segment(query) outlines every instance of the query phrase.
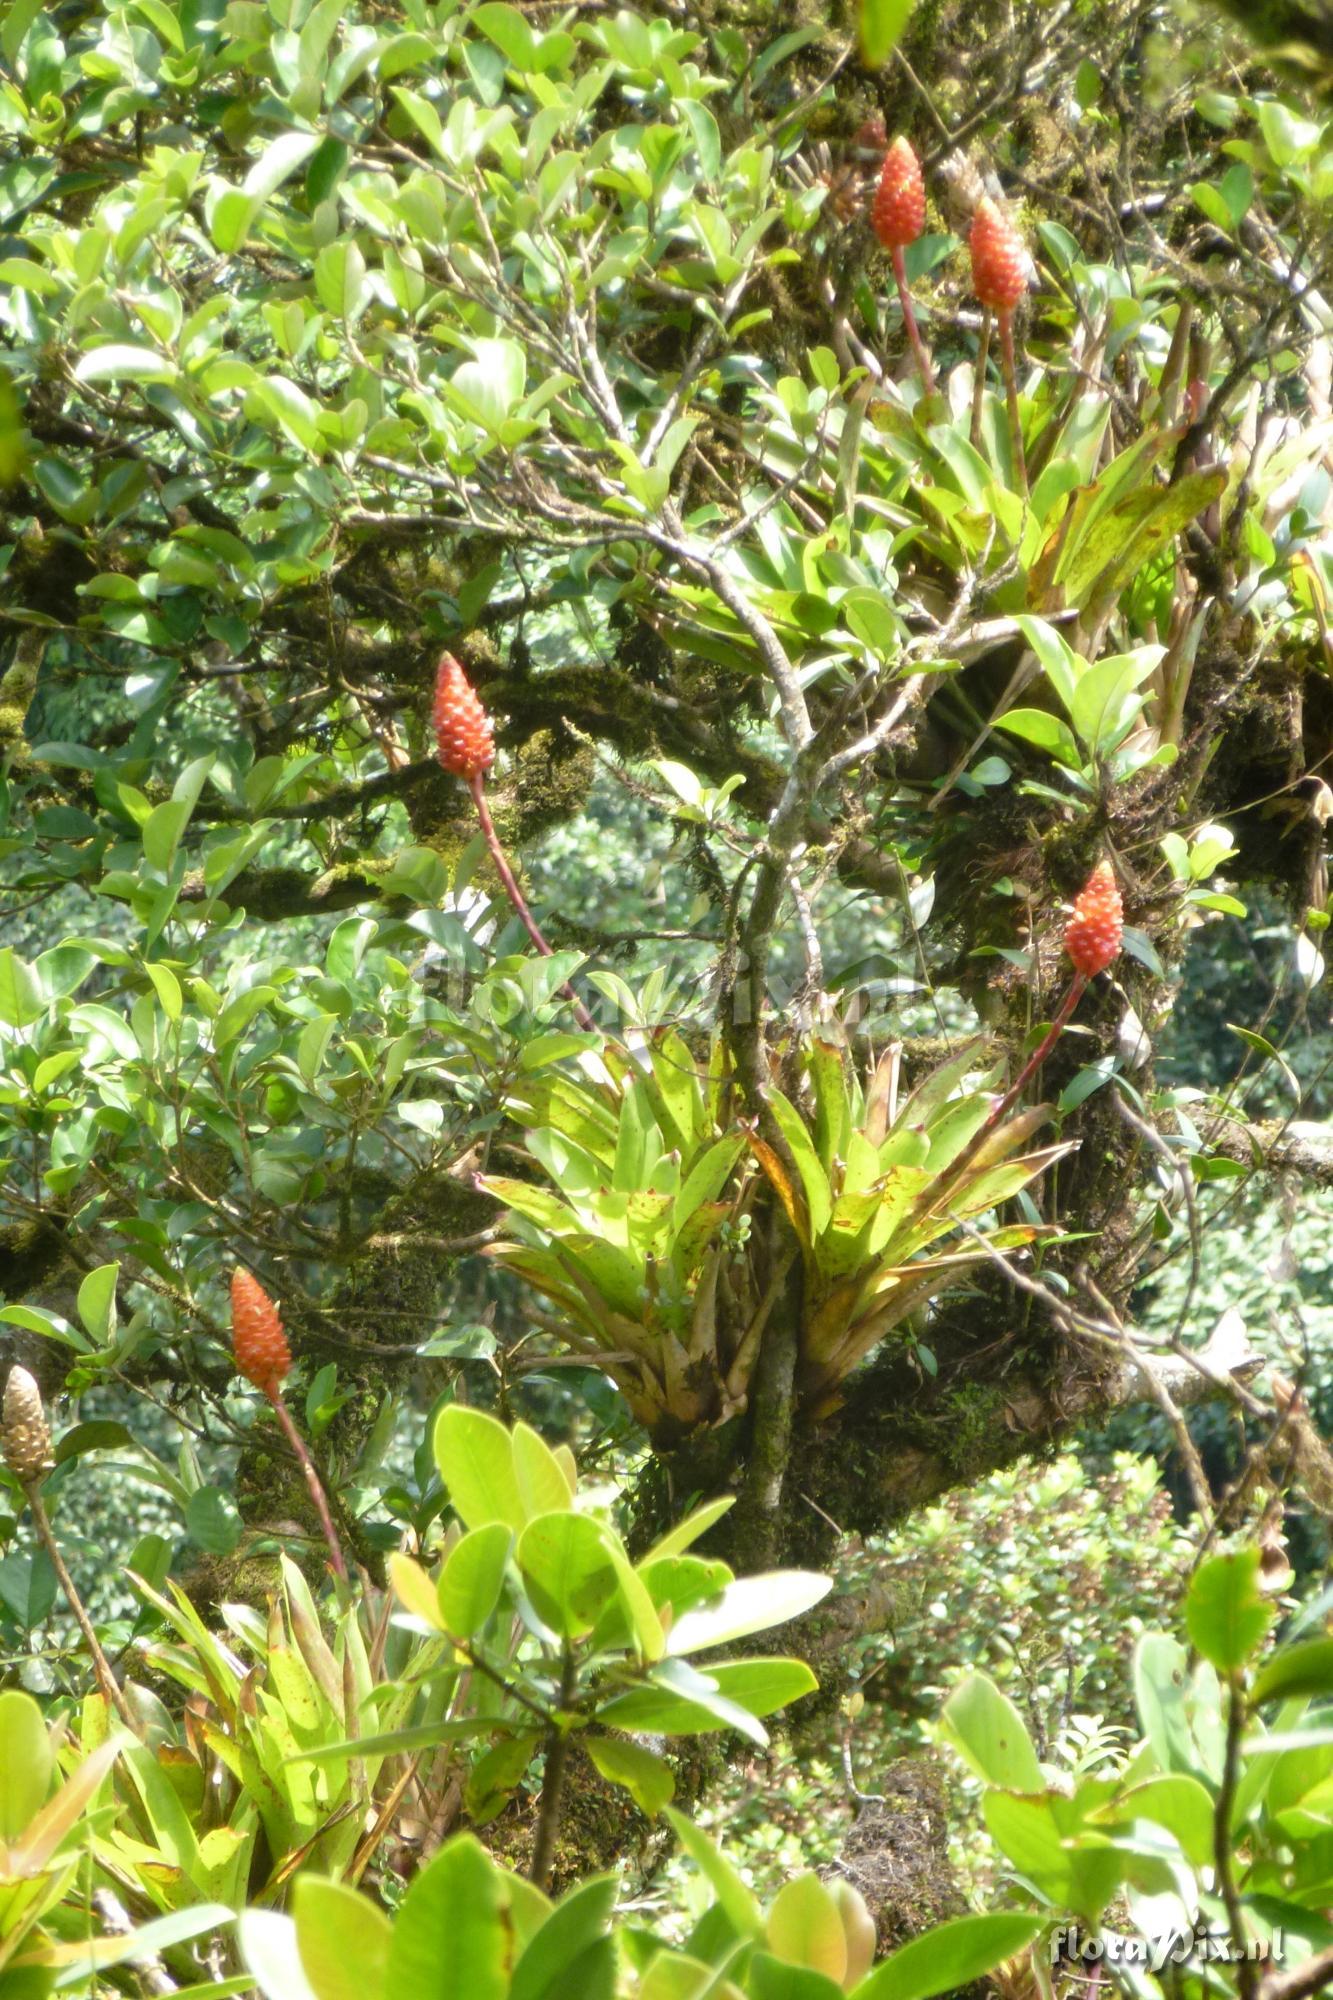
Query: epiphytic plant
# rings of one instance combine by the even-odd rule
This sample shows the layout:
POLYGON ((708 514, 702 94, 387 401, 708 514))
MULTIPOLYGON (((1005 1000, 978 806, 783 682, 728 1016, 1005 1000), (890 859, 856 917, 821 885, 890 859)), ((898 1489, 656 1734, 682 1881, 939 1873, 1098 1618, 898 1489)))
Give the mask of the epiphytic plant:
MULTIPOLYGON (((766 1094, 786 1154, 729 1109, 726 1065, 718 1055, 704 1075, 678 1035, 657 1040, 641 1065, 607 1051, 606 1082, 553 1072, 517 1086, 508 1106, 551 1185, 487 1175, 482 1184, 511 1208, 513 1233, 491 1251, 560 1308, 542 1324, 573 1349, 598 1358, 659 1443, 719 1421, 746 1406, 761 1336, 797 1258, 805 1265, 798 1391, 816 1413, 836 1401, 840 1382, 880 1341, 985 1255, 974 1243, 941 1246, 958 1228, 1007 1202, 1067 1149, 1021 1150, 1046 1119, 1046 1106, 1006 1119, 1013 1094, 997 1109, 970 1048, 908 1092, 900 1090, 900 1051, 888 1052, 865 1087, 851 1074, 842 1049, 816 1039, 800 1051, 804 1109, 773 1086, 766 1094), (774 1251, 765 1231, 753 1227, 761 1183, 767 1182, 791 1227, 785 1248, 774 1251)), ((997 1248, 1031 1242, 1036 1231, 1026 1224, 988 1232, 997 1248)))

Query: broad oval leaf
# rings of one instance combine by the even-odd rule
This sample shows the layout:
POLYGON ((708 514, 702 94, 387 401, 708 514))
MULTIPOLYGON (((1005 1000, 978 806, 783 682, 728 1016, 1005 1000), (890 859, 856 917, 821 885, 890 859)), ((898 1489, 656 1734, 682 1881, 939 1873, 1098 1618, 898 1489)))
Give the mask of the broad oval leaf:
POLYGON ((390 1552, 387 1565, 390 1582, 397 1597, 404 1608, 435 1630, 442 1629, 437 1586, 418 1563, 401 1551, 390 1552))
POLYGON ((587 1635, 619 1590, 620 1578, 606 1531, 593 1519, 569 1511, 545 1515, 530 1523, 520 1537, 515 1555, 534 1607, 545 1623, 563 1638, 574 1639, 587 1635))
POLYGON ((507 2000, 515 1951, 513 1932, 507 1920, 509 1897, 506 1879, 472 1835, 464 1834, 453 1838, 413 1881, 395 1919, 387 1969, 386 1994, 433 2000, 507 2000))
POLYGON ((457 1403, 446 1405, 436 1420, 433 1443, 437 1466, 454 1507, 465 1527, 475 1528, 499 1521, 520 1532, 529 1519, 518 1488, 511 1435, 502 1423, 486 1413, 457 1403))
POLYGON ((714 1600, 690 1610, 674 1623, 667 1637, 667 1653, 677 1656, 716 1646, 789 1622, 822 1600, 831 1588, 831 1578, 811 1572, 793 1570, 771 1572, 731 1582, 714 1600))
POLYGON ((1251 1697, 1257 1703, 1279 1697, 1298 1695, 1310 1696, 1333 1694, 1333 1638, 1305 1640, 1283 1648, 1257 1673, 1251 1697))
POLYGON ((620 1738, 584 1736, 582 1746, 600 1774, 610 1782, 623 1786, 645 1814, 655 1817, 674 1797, 674 1777, 668 1765, 654 1753, 641 1745, 620 1738))
POLYGON ((529 1940, 516 1967, 508 2000, 555 2000, 564 1995, 578 1995, 580 2000, 598 2000, 603 1992, 609 2000, 614 1984, 615 1954, 608 1932, 615 1906, 617 1885, 615 1876, 600 1876, 584 1882, 565 1895, 529 1940), (610 1986, 595 1975, 606 1953, 597 1951, 599 1946, 610 1947, 610 1986), (596 1954, 591 1967, 586 1960, 589 1951, 596 1954))
POLYGON ((769 1739, 755 1718, 768 1715, 815 1689, 819 1683, 805 1663, 789 1659, 725 1661, 698 1673, 681 1661, 669 1661, 645 1685, 614 1697, 598 1711, 598 1721, 621 1729, 681 1735, 703 1733, 723 1727, 739 1728, 762 1747, 769 1739))
POLYGON ((1030 1912, 998 1912, 967 1916, 939 1925, 908 1943, 880 1965, 855 1989, 854 2000, 931 2000, 931 1996, 966 1986, 1033 1942, 1048 1919, 1030 1912))
POLYGON ((952 1691, 941 1714, 942 1730, 974 1771, 988 1783, 1010 1791, 1035 1794, 1044 1790, 1046 1781, 1025 1724, 1015 1705, 984 1674, 972 1673, 952 1691))
POLYGON ((80 1284, 77 1297, 78 1312, 86 1330, 94 1340, 105 1343, 113 1339, 116 1327, 115 1295, 120 1266, 118 1261, 97 1267, 86 1275, 80 1284))
POLYGON ((301 1966, 320 2000, 387 2000, 386 1980, 392 1930, 388 1917, 366 1897, 344 1885, 309 1874, 298 1876, 293 1892, 293 1911, 301 1966))
POLYGON ((295 1925, 292 1919, 275 1911, 248 1909, 240 1917, 237 1928, 241 1957, 257 1984, 264 2000, 324 2000, 311 1985, 301 1963, 295 1925))
POLYGON ((791 1964, 766 1952, 758 1952, 750 1959, 747 1984, 752 2000, 841 2000, 842 1986, 826 1974, 807 1967, 791 1964))
POLYGON ((1244 1666, 1256 1651, 1274 1616, 1274 1604, 1259 1591, 1260 1550, 1254 1547, 1215 1557, 1203 1564, 1192 1581, 1184 1606, 1186 1628, 1198 1652, 1223 1673, 1234 1673, 1244 1666))
POLYGON ((447 1557, 438 1582, 438 1606, 446 1630, 457 1639, 473 1637, 482 1631, 495 1610, 503 1588, 505 1569, 513 1539, 511 1530, 502 1522, 493 1522, 465 1534, 447 1557))
POLYGON ((53 1770, 53 1758, 41 1710, 33 1697, 22 1690, 10 1689, 0 1692, 0 1840, 15 1844, 46 1799, 53 1770))
POLYGON ((529 1519, 570 1507, 573 1495, 564 1469, 552 1450, 532 1427, 521 1421, 515 1424, 512 1433, 512 1453, 515 1478, 521 1501, 529 1519))
POLYGON ((785 1881, 770 1908, 765 1929, 771 1951, 785 1962, 823 1973, 841 1986, 847 1971, 847 1942, 841 1916, 832 1894, 812 1871, 804 1871, 785 1881))

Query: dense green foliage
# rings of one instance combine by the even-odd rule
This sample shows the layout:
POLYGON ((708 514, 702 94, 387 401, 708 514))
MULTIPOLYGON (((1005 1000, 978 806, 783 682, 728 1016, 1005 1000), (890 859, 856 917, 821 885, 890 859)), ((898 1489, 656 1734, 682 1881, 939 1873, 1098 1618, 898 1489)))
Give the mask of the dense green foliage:
POLYGON ((0 1366, 5 1390, 0 1579, 0 2000, 128 1992, 411 2000, 900 2000, 964 1991, 1065 2000, 1076 1930, 1143 1946, 1101 1961, 1117 1991, 1298 2000, 1329 1972, 1328 1340, 1327 825, 1333 814, 1333 124, 1207 12, 1145 0, 868 0, 856 16, 713 0, 695 10, 377 0, 8 0, 0 15, 0 1366), (435 758, 431 695, 447 648, 494 719, 499 756, 484 774, 435 758), (865 219, 886 137, 902 130, 925 163, 927 227, 888 256, 865 219), (295 1363, 237 1380, 228 1289, 239 1268, 279 1310, 295 1363), (977 212, 1026 292, 1016 314, 977 309, 967 245, 977 212), (1105 951, 1071 973, 1064 917, 1097 868, 1105 951), (1241 1959, 1153 1964, 1162 1939, 1200 1931, 1241 1959))

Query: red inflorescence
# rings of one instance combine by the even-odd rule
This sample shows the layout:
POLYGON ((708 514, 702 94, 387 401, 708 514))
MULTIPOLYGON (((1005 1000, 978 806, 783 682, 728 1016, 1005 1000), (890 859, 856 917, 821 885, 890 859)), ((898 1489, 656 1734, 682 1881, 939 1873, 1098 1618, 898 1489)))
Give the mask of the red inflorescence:
POLYGON ((238 1268, 232 1272, 231 1291, 234 1353, 238 1372, 255 1386, 264 1390, 277 1387, 291 1368, 292 1358, 276 1306, 255 1278, 246 1270, 238 1268))
POLYGON ((970 235, 970 245, 974 293, 982 304, 1000 313, 1011 312, 1024 297, 1028 283, 1029 261, 1021 236, 996 202, 984 196, 977 205, 970 235))
POLYGON ((1123 904, 1110 861, 1102 860, 1094 870, 1075 902, 1065 933, 1065 948, 1077 972, 1085 978, 1091 978, 1107 968, 1119 954, 1123 937, 1123 904))
POLYGON ((494 761, 493 725, 458 661, 447 652, 442 655, 437 672, 433 711, 438 759, 445 770, 470 782, 486 772, 494 761))
POLYGON ((905 137, 899 136, 890 145, 885 155, 878 185, 871 208, 871 222, 880 243, 887 248, 902 248, 914 242, 921 234, 925 221, 925 193, 921 168, 911 144, 905 137))

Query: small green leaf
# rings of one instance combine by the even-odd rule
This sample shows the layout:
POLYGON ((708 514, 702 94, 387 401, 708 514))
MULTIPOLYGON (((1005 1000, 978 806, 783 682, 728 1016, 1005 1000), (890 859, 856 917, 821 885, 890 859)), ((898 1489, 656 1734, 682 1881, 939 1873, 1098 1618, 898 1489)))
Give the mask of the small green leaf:
POLYGON ((695 1510, 658 1540, 643 1559, 641 1567, 665 1557, 683 1552, 699 1539, 735 1505, 735 1497, 729 1495, 709 1502, 695 1510))
POLYGON ((552 1450, 532 1427, 521 1421, 515 1424, 512 1433, 512 1451, 515 1476, 521 1500, 530 1520, 572 1506, 573 1496, 563 1468, 552 1450))
POLYGON ((41 992, 38 980, 32 968, 9 947, 0 949, 0 1022, 20 1028, 29 1026, 46 1012, 47 1003, 41 992))
POLYGON ((1048 1919, 1036 1913, 1002 1912, 967 1916, 933 1927, 898 1950, 855 1989, 855 2000, 931 2000, 931 1996, 966 1987, 999 1964, 1026 1948, 1040 1933, 1048 1919))
POLYGON ((609 1933, 615 1907, 617 1883, 614 1876, 598 1876, 582 1883, 567 1893, 527 1939, 509 1991, 509 2000, 609 2000, 616 1989, 616 1950, 609 1933))
POLYGON ((339 1883, 302 1872, 293 1889, 293 1911, 301 1966, 320 2000, 388 2000, 386 1984, 392 1928, 388 1917, 366 1897, 339 1883))
POLYGON ((761 1950, 750 1959, 747 1986, 754 2000, 841 2000, 842 1986, 826 1974, 804 1966, 794 1965, 761 1950))
POLYGON ((1255 1679, 1252 1696, 1255 1703, 1281 1697, 1333 1694, 1333 1638, 1306 1640, 1283 1648, 1264 1666, 1255 1679))
POLYGON ((879 68, 884 64, 901 38, 915 6, 915 0, 861 0, 860 35, 862 57, 867 68, 879 68))
POLYGON ((1058 762, 1075 771, 1081 769, 1084 759, 1073 733, 1064 721, 1044 710, 1018 708, 996 719, 995 726, 1032 743, 1049 754, 1058 762))
POLYGON ((513 1538, 511 1529, 504 1522, 493 1522, 466 1533, 448 1555, 438 1582, 438 1607, 446 1629, 456 1640, 478 1636, 492 1616, 504 1585, 505 1568, 513 1538))
POLYGON ((735 1929, 741 1937, 757 1937, 761 1934, 762 1922, 759 1904, 741 1876, 701 1828, 679 1811, 667 1807, 665 1814, 686 1853, 700 1870, 735 1929))
POLYGON ((674 1797, 674 1778, 668 1765, 659 1757, 644 1747, 619 1738, 584 1736, 582 1745, 596 1768, 608 1781, 623 1786, 644 1813, 655 1817, 674 1797))
POLYGON ((820 1972, 841 1986, 847 1970, 847 1942, 841 1916, 832 1894, 812 1871, 804 1871, 789 1878, 779 1890, 769 1910, 766 1927, 767 1940, 773 1952, 786 1963, 820 1972))
MULTIPOLYGON (((54 1452, 55 1463, 62 1464, 68 1460, 97 1450, 112 1449, 137 1449, 137 1440, 124 1424, 110 1419, 96 1419, 77 1424, 62 1435, 54 1452)), ((129 1566, 139 1572, 142 1566, 132 1558, 129 1566)))
POLYGON ((196 1545, 211 1554, 228 1555, 235 1549, 241 1534, 240 1517, 230 1496, 217 1487, 206 1486, 200 1488, 190 1496, 185 1509, 185 1523, 187 1531, 196 1545))
POLYGON ((394 1921, 385 1990, 395 2000, 428 1995, 430 2000, 507 2000, 512 1942, 508 1918, 509 1892, 505 1878, 472 1835, 456 1835, 413 1880, 394 1921))
POLYGON ((1147 1632, 1138 1640, 1133 1663, 1135 1695, 1140 1722, 1159 1767, 1164 1771, 1194 1774, 1201 1764, 1190 1726, 1187 1703, 1188 1659, 1185 1647, 1165 1633, 1147 1632))
POLYGON ((136 383, 173 380, 178 372, 176 364, 153 348, 119 343, 110 343, 88 349, 72 369, 75 379, 84 383, 108 381, 128 381, 136 383))
POLYGON ((389 1553, 387 1564, 390 1581, 395 1594, 404 1608, 434 1630, 442 1630, 436 1585, 416 1561, 400 1550, 389 1553))
POLYGON ((54 1768, 54 1760, 41 1710, 32 1696, 15 1688, 0 1692, 0 1840, 15 1845, 46 1799, 54 1768))
POLYGON ((153 809, 141 827, 141 836, 145 858, 151 866, 164 875, 169 874, 181 836, 189 820, 191 809, 187 801, 166 800, 153 809))
POLYGON ((1274 1605, 1259 1590, 1260 1551, 1254 1547, 1220 1555, 1203 1564, 1195 1576, 1185 1600, 1185 1624, 1197 1651, 1223 1673, 1236 1672, 1252 1658, 1274 1616, 1274 1605))
POLYGON ((374 919, 350 917, 339 923, 333 931, 325 955, 325 971, 331 980, 352 981, 359 971, 366 951, 379 928, 374 919))
POLYGON ((149 961, 143 968, 169 1021, 174 1023, 180 1021, 183 1011, 183 997, 179 981, 170 968, 161 962, 149 961))
POLYGON ((828 1594, 832 1579, 815 1573, 795 1570, 772 1572, 731 1582, 716 1598, 689 1611, 674 1623, 667 1637, 667 1650, 670 1655, 681 1655, 723 1644, 785 1623, 801 1615, 828 1594))
POLYGON ((98 1267, 82 1279, 77 1296, 77 1306, 80 1318, 89 1335, 96 1341, 107 1344, 114 1339, 116 1328, 116 1288, 120 1265, 116 1262, 98 1267))
POLYGON ((301 1032, 297 1047, 297 1066, 302 1079, 309 1085, 313 1084, 323 1063, 328 1044, 337 1023, 337 1017, 326 1013, 308 1022, 301 1032))
MULTIPOLYGON (((678 1674, 675 1685, 665 1685, 660 1671, 639 1687, 608 1701, 599 1711, 599 1721, 625 1731, 679 1735, 700 1734, 727 1727, 739 1728, 761 1746, 768 1739, 754 1718, 770 1714, 817 1688, 815 1677, 803 1662, 782 1659, 728 1661, 709 1666, 707 1671, 678 1674)), ((666 1666, 679 1669, 683 1663, 669 1660, 666 1666)))
POLYGON ((47 1001, 64 997, 76 990, 97 962, 96 956, 80 944, 68 940, 39 954, 32 968, 40 990, 47 1001))
POLYGON ((56 1572, 45 1549, 40 1548, 30 1554, 13 1552, 0 1559, 0 1597, 24 1632, 30 1632, 44 1621, 54 1604, 58 1586, 56 1572))
POLYGON ((1017 1708, 984 1674, 972 1673, 959 1683, 947 1700, 941 1714, 941 1728, 972 1769, 989 1784, 1020 1792, 1041 1792, 1046 1784, 1029 1733, 1017 1708))
POLYGON ((1120 1793, 1097 1818, 1127 1825, 1135 1819, 1147 1819, 1171 1832, 1196 1868, 1202 1870, 1213 1866, 1215 1809, 1212 1795, 1197 1779, 1182 1773, 1156 1774, 1120 1793))
POLYGON ((488 1414, 460 1404, 448 1404, 441 1410, 434 1431, 435 1460, 458 1517, 470 1529, 498 1521, 519 1532, 525 1527, 528 1517, 517 1483, 510 1435, 503 1424, 488 1414))
POLYGON ((567 1511, 541 1517, 528 1525, 520 1536, 515 1555, 533 1604, 542 1620, 563 1638, 578 1639, 590 1632, 618 1591, 620 1579, 606 1529, 590 1517, 567 1511))

